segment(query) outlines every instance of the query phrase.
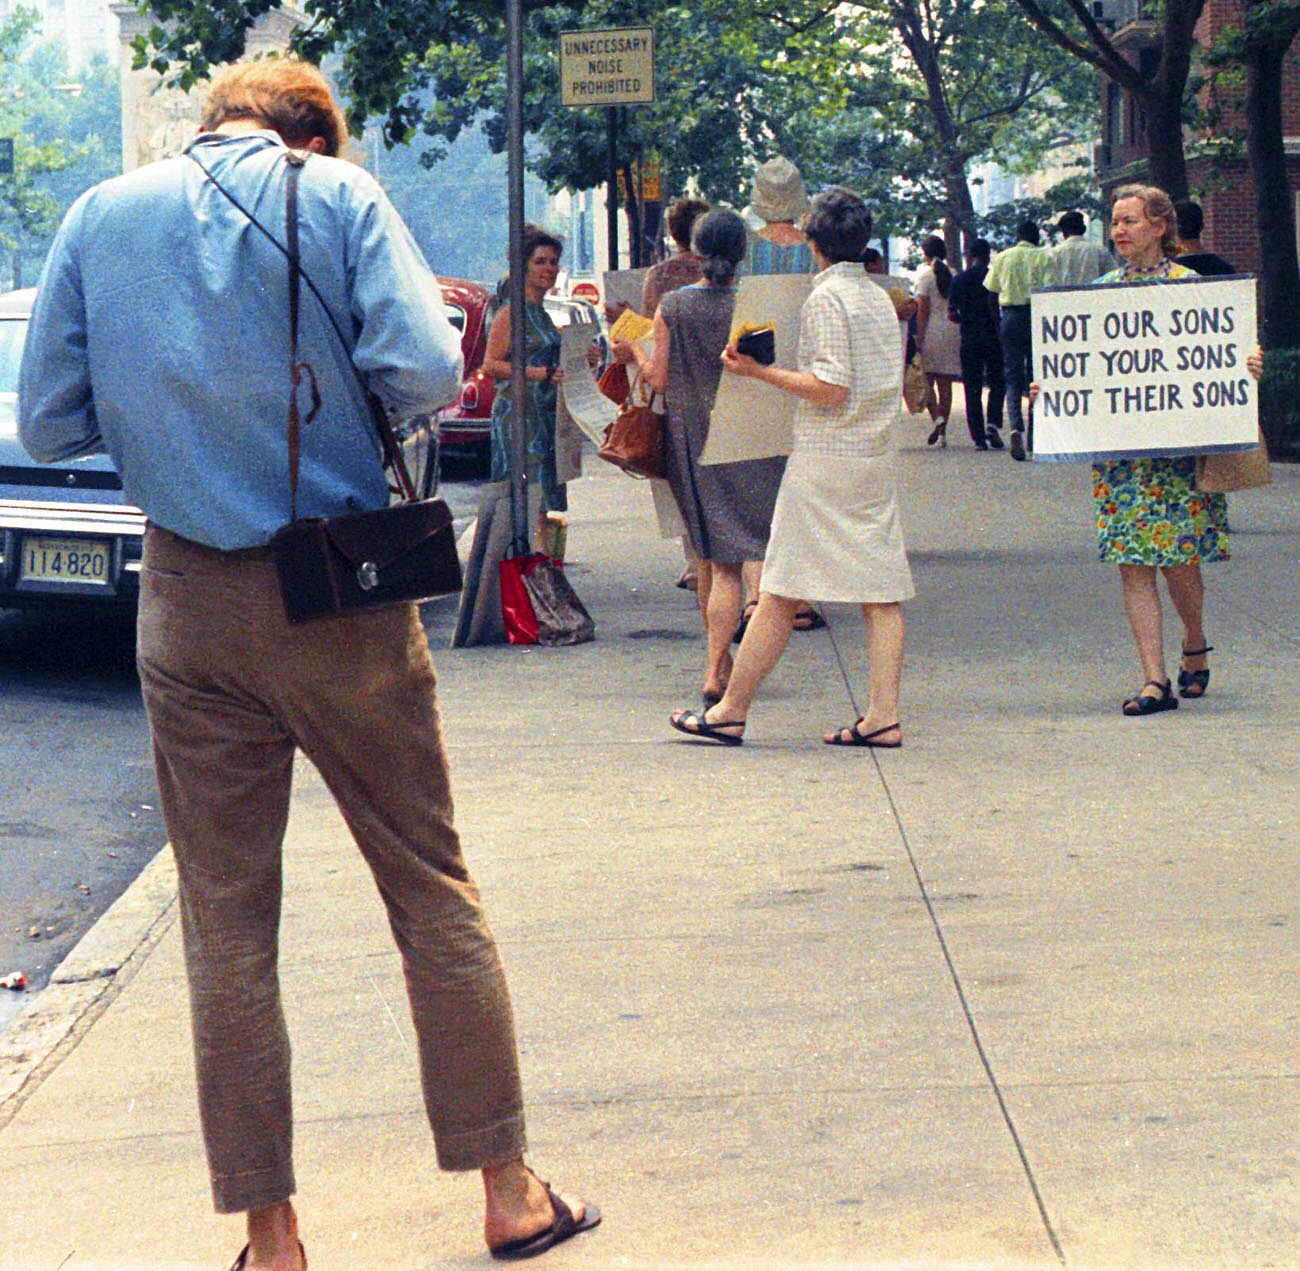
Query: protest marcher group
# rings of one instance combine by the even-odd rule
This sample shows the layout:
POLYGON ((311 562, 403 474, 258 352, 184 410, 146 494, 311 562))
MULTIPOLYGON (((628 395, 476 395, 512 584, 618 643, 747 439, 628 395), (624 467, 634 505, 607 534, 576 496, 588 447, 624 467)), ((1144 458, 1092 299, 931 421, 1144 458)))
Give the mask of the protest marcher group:
MULTIPOLYGON (((247 1215, 247 1242, 232 1271, 306 1271, 295 1211, 289 1043, 277 980, 283 842, 296 749, 320 769, 379 885, 406 974, 424 1098, 440 1166, 482 1175, 485 1243, 497 1258, 529 1258, 599 1224, 596 1206, 555 1192, 526 1165, 522 1088, 506 977, 457 836, 427 639, 414 604, 289 624, 270 546, 289 516, 329 518, 386 507, 389 493, 359 379, 401 416, 431 411, 459 390, 462 353, 432 271, 375 180, 337 157, 348 127, 321 74, 289 58, 228 68, 214 80, 199 135, 184 153, 94 188, 76 202, 56 237, 41 281, 22 367, 20 426, 24 445, 44 463, 106 450, 131 502, 147 513, 139 621, 139 666, 168 833, 176 858, 203 1133, 216 1210, 247 1215), (283 421, 306 402, 308 462, 287 451, 283 421), (292 205, 294 248, 278 244, 292 205), (312 285, 293 303, 299 276, 312 285)), ((1062 248, 1045 249, 1032 222, 996 258, 976 239, 967 269, 952 269, 942 237, 922 243, 928 267, 914 297, 894 298, 872 279, 871 214, 858 194, 832 187, 808 200, 795 165, 776 158, 756 173, 749 217, 692 200, 669 213, 677 250, 644 283, 653 339, 616 348, 666 400, 664 464, 689 543, 707 646, 700 706, 673 710, 670 726, 693 740, 741 746, 758 693, 796 630, 818 625, 817 602, 859 605, 869 666, 869 700, 860 718, 820 734, 827 746, 892 749, 902 746, 903 603, 915 593, 903 539, 893 447, 906 351, 900 323, 916 319, 916 345, 932 387, 930 443, 946 449, 953 381, 963 379, 972 444, 1000 450, 1004 411, 1013 459, 1032 453, 1029 295, 1061 281, 1116 286, 1183 278, 1177 227, 1198 228, 1152 187, 1121 189, 1110 212, 1118 269, 1064 217, 1062 248), (792 417, 790 455, 703 463, 720 384, 757 383, 792 417), (795 366, 778 365, 734 329, 738 278, 804 275, 795 366)), ((1149 717, 1179 705, 1162 657, 1159 574, 1184 627, 1178 685, 1184 700, 1204 696, 1209 683, 1200 564, 1228 557, 1225 500, 1194 489, 1190 458, 1099 461, 1092 475, 1101 558, 1119 565, 1124 603, 1146 682, 1121 705, 1125 717, 1149 717)), ((499 383, 492 429, 493 476, 506 475, 511 429, 524 427, 528 482, 541 490, 541 521, 567 504, 554 453, 560 338, 542 303, 559 270, 562 242, 534 228, 524 242, 528 398, 510 400, 509 311, 497 314, 483 366, 499 383)))

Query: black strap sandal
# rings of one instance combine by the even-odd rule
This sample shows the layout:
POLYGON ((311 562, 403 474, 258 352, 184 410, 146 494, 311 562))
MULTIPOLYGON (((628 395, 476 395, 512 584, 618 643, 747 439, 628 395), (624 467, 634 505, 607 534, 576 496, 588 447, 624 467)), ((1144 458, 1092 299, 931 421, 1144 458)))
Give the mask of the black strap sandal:
POLYGON ((875 740, 886 733, 899 729, 900 725, 896 722, 865 734, 859 730, 859 724, 863 722, 860 718, 851 725, 837 731, 832 735, 823 737, 824 744, 832 745, 893 749, 902 747, 901 740, 889 742, 875 740), (845 732, 849 733, 848 739, 841 736, 845 732))
POLYGON ((671 716, 669 722, 673 728, 692 738, 713 741, 730 746, 738 746, 742 744, 745 721, 718 721, 710 723, 705 718, 705 712, 687 711, 671 716), (741 734, 734 734, 721 731, 730 728, 741 728, 741 734))
POLYGON ((576 1219, 566 1203, 554 1192, 548 1182, 538 1179, 545 1190, 552 1207, 553 1217, 551 1225, 532 1236, 509 1241, 489 1248, 491 1256, 500 1260, 525 1260, 541 1254, 576 1235, 591 1230, 601 1222, 601 1212, 589 1202, 585 1203, 583 1217, 576 1219))
MULTIPOLYGON (((1182 698, 1191 699, 1203 697, 1207 689, 1210 678, 1209 667, 1194 671, 1188 671, 1180 668, 1178 675, 1179 694, 1182 698)), ((1214 650, 1214 646, 1207 645, 1200 649, 1182 650, 1182 658, 1200 656, 1214 650)))
POLYGON ((1178 699, 1173 695, 1172 686, 1169 680, 1162 681, 1147 681, 1142 687, 1157 687, 1160 691, 1160 696, 1144 695, 1141 691, 1123 702, 1121 710, 1123 715, 1134 718, 1147 716, 1169 710, 1176 710, 1179 705, 1178 699))

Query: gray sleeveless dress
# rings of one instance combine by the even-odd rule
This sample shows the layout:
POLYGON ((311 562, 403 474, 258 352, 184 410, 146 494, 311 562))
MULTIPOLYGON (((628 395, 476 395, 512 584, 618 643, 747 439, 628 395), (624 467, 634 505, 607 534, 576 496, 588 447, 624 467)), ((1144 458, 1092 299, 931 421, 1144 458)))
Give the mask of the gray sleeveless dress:
POLYGON ((724 464, 700 465, 699 460, 708 435, 709 418, 722 372, 720 357, 729 336, 735 300, 735 289, 696 284, 673 291, 662 298, 659 309, 671 335, 666 392, 666 473, 695 552, 703 559, 727 564, 762 559, 766 551, 774 506, 785 465, 784 457, 724 464))

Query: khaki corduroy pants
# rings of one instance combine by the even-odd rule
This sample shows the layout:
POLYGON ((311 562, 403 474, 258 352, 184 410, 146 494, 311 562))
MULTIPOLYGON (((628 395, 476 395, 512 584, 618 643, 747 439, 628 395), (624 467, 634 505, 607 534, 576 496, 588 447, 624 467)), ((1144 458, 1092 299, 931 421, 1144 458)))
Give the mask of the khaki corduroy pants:
POLYGON ((498 952, 460 852, 426 639, 414 606, 401 606, 291 626, 285 619, 273 563, 265 550, 220 553, 151 526, 146 533, 139 619, 138 664, 153 740, 162 808, 177 863, 201 1116, 216 1209, 231 1213, 278 1203, 293 1193, 290 1056, 277 979, 282 840, 288 816, 293 752, 301 747, 327 783, 377 883, 402 960, 419 1051, 424 1097, 442 1169, 471 1170, 513 1159, 524 1151, 523 1111, 511 1009, 498 952))

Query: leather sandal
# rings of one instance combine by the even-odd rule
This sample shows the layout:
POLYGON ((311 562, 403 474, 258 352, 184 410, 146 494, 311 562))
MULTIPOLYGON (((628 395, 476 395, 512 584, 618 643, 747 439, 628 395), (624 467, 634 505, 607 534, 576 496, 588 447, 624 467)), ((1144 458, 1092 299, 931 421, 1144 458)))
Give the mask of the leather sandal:
POLYGON ((1146 695, 1140 692, 1124 700, 1121 710, 1126 717, 1142 717, 1169 710, 1176 710, 1180 703, 1173 694, 1170 680, 1160 681, 1148 681, 1141 687, 1155 687, 1160 690, 1160 696, 1146 695))
MULTIPOLYGON (((1188 699, 1204 697, 1210 678, 1210 671, 1208 667, 1194 671, 1190 671, 1180 668, 1178 675, 1179 696, 1188 699)), ((1213 650, 1214 646, 1206 645, 1200 649, 1182 650, 1182 658, 1204 655, 1213 650)))
POLYGON ((687 710, 670 715, 670 726, 692 738, 717 742, 724 745, 737 746, 742 745, 745 720, 720 721, 710 722, 705 719, 705 712, 687 710), (740 728, 740 733, 725 732, 720 730, 740 728))
POLYGON ((899 729, 900 725, 896 722, 865 734, 860 731, 859 726, 864 720, 860 719, 845 728, 838 730, 832 735, 823 737, 824 743, 830 745, 893 749, 902 747, 902 741, 883 742, 876 739, 886 733, 899 729), (848 738, 841 736, 845 732, 850 733, 848 738))

